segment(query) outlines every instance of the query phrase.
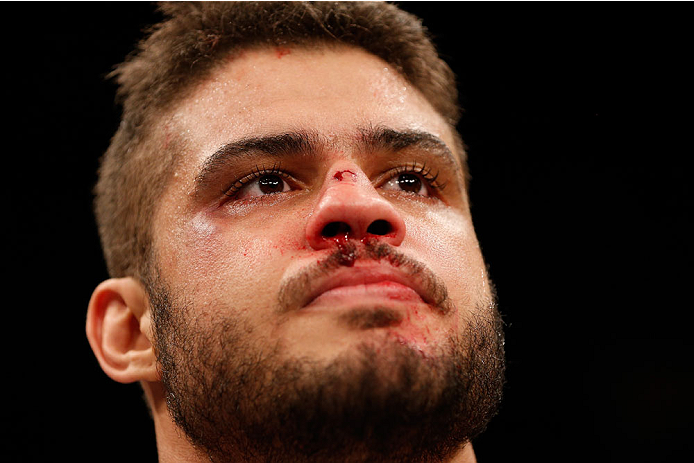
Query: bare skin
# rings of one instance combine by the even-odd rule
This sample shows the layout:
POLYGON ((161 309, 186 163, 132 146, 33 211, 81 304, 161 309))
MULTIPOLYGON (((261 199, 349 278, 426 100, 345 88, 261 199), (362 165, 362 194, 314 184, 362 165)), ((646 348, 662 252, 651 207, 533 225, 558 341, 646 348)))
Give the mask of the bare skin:
MULTIPOLYGON (((212 325, 222 316, 233 316, 249 328, 249 344, 279 343, 286 358, 309 358, 326 363, 364 343, 401 343, 430 356, 447 337, 462 330, 477 309, 488 306, 490 291, 482 255, 474 232, 462 173, 450 127, 418 92, 383 61, 358 49, 335 50, 265 49, 247 51, 219 69, 163 119, 163 127, 184 142, 185 150, 165 191, 154 219, 155 247, 162 276, 172 287, 182 290, 198 309, 195 323, 212 325), (416 277, 383 262, 357 260, 329 277, 312 281, 306 298, 293 293, 278 304, 278 295, 296 275, 327 258, 340 244, 382 242, 420 263, 441 280, 448 290, 446 310, 437 310, 416 277), (252 139, 265 139, 287 134, 310 134, 311 147, 288 153, 249 152, 242 156, 221 156, 221 148, 252 139), (374 329, 358 329, 345 321, 345 313, 381 305, 398 314, 399 321, 374 329), (384 130, 400 134, 425 134, 428 142, 402 147, 364 142, 364 135, 384 130)), ((121 382, 141 381, 152 406, 160 461, 206 461, 186 439, 169 417, 152 344, 152 330, 148 301, 141 283, 130 278, 106 281, 93 293, 86 332, 106 374, 121 382)), ((471 444, 463 446, 451 461, 475 462, 471 444)))

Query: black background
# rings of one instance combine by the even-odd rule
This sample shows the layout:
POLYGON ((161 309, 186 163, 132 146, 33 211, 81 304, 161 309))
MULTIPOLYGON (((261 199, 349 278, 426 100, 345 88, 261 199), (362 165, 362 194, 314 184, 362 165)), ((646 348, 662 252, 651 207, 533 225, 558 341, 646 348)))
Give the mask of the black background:
MULTIPOLYGON (((459 127, 469 148, 473 215, 481 244, 498 291, 507 327, 508 384, 501 412, 474 445, 480 462, 522 461, 678 462, 690 449, 693 379, 690 327, 691 208, 690 141, 684 138, 691 133, 691 44, 685 10, 676 3, 405 3, 400 5, 421 16, 459 78, 462 103, 466 111, 459 127)), ((119 109, 113 102, 115 86, 103 78, 131 50, 145 26, 159 19, 150 3, 39 3, 3 4, 3 87, 5 106, 5 222, 9 277, 5 279, 5 384, 2 440, 9 461, 46 461, 64 457, 71 461, 156 461, 154 431, 137 386, 114 383, 99 368, 84 335, 85 309, 94 286, 107 277, 91 212, 91 192, 99 159, 119 123, 119 109)))

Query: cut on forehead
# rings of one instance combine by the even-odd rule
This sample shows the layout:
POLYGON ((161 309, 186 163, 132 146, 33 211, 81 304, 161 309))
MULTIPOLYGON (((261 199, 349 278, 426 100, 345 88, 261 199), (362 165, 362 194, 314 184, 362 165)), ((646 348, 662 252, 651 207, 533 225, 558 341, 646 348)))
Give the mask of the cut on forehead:
POLYGON ((158 9, 166 16, 139 45, 137 50, 110 74, 119 82, 118 99, 122 101, 126 113, 147 112, 147 107, 159 110, 178 98, 188 88, 210 73, 218 64, 246 50, 258 47, 312 46, 329 44, 354 46, 384 60, 420 90, 443 117, 454 125, 460 114, 454 75, 444 61, 440 59, 426 29, 418 18, 391 4, 377 2, 161 2, 158 9))
POLYGON ((428 113, 430 122, 436 120, 438 127, 427 129, 440 134, 452 127, 420 90, 386 61, 358 47, 339 45, 340 46, 286 47, 280 57, 274 47, 255 47, 229 60, 220 61, 205 77, 178 95, 165 111, 160 111, 153 115, 153 119, 165 119, 169 113, 174 121, 191 130, 201 122, 211 125, 233 124, 237 137, 268 131, 314 127, 327 136, 347 126, 356 127, 371 124, 404 125, 422 125, 421 117, 407 116, 415 104, 428 113), (340 118, 323 118, 343 112, 347 104, 351 110, 360 106, 362 113, 342 114, 340 118), (384 116, 385 111, 392 112, 400 108, 398 122, 384 116), (313 102, 328 101, 328 106, 323 113, 313 102), (263 110, 272 117, 252 117, 263 110))

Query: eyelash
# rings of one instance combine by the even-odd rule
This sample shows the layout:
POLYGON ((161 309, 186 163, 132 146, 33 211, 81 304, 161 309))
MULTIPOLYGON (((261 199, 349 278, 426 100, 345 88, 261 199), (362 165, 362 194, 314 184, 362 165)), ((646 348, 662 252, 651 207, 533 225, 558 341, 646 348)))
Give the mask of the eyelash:
POLYGON ((256 165, 252 170, 251 173, 235 181, 230 187, 225 190, 225 195, 233 198, 245 185, 265 175, 276 175, 288 181, 292 177, 281 169, 281 163, 277 164, 273 164, 271 168, 267 168, 263 165, 262 167, 256 165))
POLYGON ((432 167, 427 167, 426 163, 419 165, 415 162, 394 168, 395 174, 389 177, 388 179, 394 178, 396 176, 405 173, 414 173, 420 175, 434 190, 441 191, 445 188, 446 182, 441 183, 437 181, 440 172, 438 171, 434 174, 432 174, 432 167))
MULTIPOLYGON (((251 173, 235 181, 230 187, 226 189, 224 194, 229 197, 234 198, 239 191, 247 184, 265 175, 276 175, 286 180, 292 179, 290 175, 281 169, 281 164, 278 163, 269 168, 258 166, 257 165, 252 169, 251 173)), ((426 163, 419 165, 415 162, 411 162, 403 166, 398 166, 390 171, 394 173, 387 177, 386 181, 405 173, 413 173, 421 176, 434 191, 441 191, 445 188, 446 184, 437 181, 440 172, 432 173, 432 168, 427 167, 426 163)))

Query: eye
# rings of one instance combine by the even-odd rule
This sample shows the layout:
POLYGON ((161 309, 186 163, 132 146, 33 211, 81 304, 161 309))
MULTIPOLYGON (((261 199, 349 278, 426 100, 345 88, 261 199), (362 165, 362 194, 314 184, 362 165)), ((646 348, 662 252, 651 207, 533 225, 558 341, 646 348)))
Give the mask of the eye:
POLYGON ((436 193, 440 191, 445 187, 445 183, 441 183, 437 181, 439 175, 438 172, 432 174, 432 168, 426 166, 426 164, 419 164, 413 161, 413 163, 393 169, 388 179, 382 186, 383 189, 390 191, 399 191, 423 197, 437 197, 436 193))
POLYGON ((224 193, 235 200, 252 199, 294 190, 288 182, 291 177, 277 166, 271 168, 259 167, 256 166, 251 173, 238 180, 224 193))
POLYGON ((392 178, 384 184, 383 188, 387 190, 395 191, 399 190, 415 194, 421 196, 429 196, 429 191, 427 188, 426 182, 415 173, 400 173, 392 178))
POLYGON ((287 182, 279 175, 275 174, 263 174, 256 179, 246 182, 242 187, 238 189, 235 195, 234 195, 236 199, 244 199, 290 191, 291 189, 287 182))

